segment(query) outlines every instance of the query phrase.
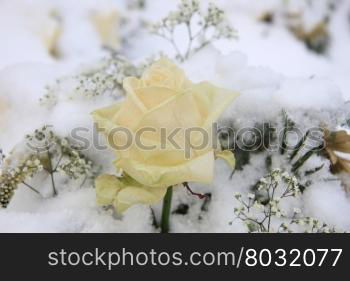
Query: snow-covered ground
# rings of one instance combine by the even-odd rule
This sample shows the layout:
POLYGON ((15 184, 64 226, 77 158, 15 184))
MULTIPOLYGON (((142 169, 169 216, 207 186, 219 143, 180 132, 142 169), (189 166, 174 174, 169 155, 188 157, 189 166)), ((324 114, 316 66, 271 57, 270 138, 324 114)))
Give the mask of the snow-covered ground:
MULTIPOLYGON (((137 27, 141 21, 157 22, 177 6, 178 1, 146 0, 145 10, 129 9, 127 0, 2 0, 0 4, 0 147, 6 155, 29 133, 45 124, 53 125, 58 135, 65 136, 76 126, 92 128, 91 111, 114 101, 108 96, 97 99, 71 99, 69 83, 59 91, 58 103, 52 107, 43 106, 39 101, 46 93, 45 86, 56 84, 54 80, 74 75, 89 65, 97 64, 108 53, 101 46, 106 44, 119 49, 127 57, 137 62, 160 52, 173 56, 171 44, 137 27), (108 30, 108 37, 99 31, 98 17, 103 18, 108 30), (125 18, 130 20, 127 24, 123 23, 125 18)), ((240 126, 246 126, 262 120, 275 120, 282 108, 289 112, 292 119, 306 127, 318 125, 322 121, 334 129, 348 109, 345 102, 350 99, 350 0, 340 0, 330 17, 328 27, 330 41, 327 52, 322 55, 312 51, 288 29, 283 13, 282 3, 289 2, 288 11, 305 11, 304 26, 311 29, 329 11, 325 8, 326 0, 312 1, 314 5, 311 9, 304 0, 283 1, 279 0, 218 0, 213 2, 224 10, 230 22, 238 32, 238 39, 229 42, 221 41, 202 50, 180 65, 193 81, 209 80, 217 85, 239 91, 241 94, 222 116, 222 122, 234 122, 240 126), (258 19, 267 13, 274 13, 273 23, 266 23, 258 19)), ((79 182, 63 182, 58 188, 58 196, 51 198, 48 179, 39 178, 32 183, 46 196, 42 197, 22 186, 18 189, 8 208, 0 210, 0 232, 157 232, 152 223, 152 210, 147 206, 134 206, 119 217, 95 204, 95 190, 91 186, 80 188, 79 182)), ((193 189, 201 193, 211 192, 211 203, 203 209, 203 202, 191 196, 182 188, 175 189, 173 205, 174 211, 181 203, 191 207, 186 215, 174 214, 171 218, 171 232, 246 232, 243 224, 235 220, 234 209, 237 205, 233 193, 238 191, 243 193, 265 174, 263 162, 266 155, 253 155, 250 164, 230 178, 231 171, 224 163, 217 161, 214 184, 210 186, 194 184, 193 189)), ((306 214, 343 230, 350 230, 350 198, 339 181, 329 180, 310 185, 299 201, 289 203, 302 209, 306 214)), ((107 170, 112 170, 106 163, 106 159, 114 160, 110 151, 88 151, 89 155, 107 170)), ((310 159, 310 168, 326 162, 316 156, 310 159)), ((160 214, 161 207, 161 202, 152 207, 157 218, 160 214)), ((318 177, 329 178, 333 176, 324 168, 318 177)), ((273 164, 277 169, 283 160, 275 158, 273 164)), ((200 1, 204 6, 208 1, 200 1)))

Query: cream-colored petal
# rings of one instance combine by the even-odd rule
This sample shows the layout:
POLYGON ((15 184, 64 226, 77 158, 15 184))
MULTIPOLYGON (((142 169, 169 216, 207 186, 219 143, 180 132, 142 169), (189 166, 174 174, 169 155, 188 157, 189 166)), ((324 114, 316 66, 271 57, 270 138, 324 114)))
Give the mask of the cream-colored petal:
POLYGON ((140 83, 138 79, 133 77, 129 77, 124 79, 123 86, 127 92, 127 96, 122 102, 118 103, 119 107, 117 108, 109 107, 103 108, 97 111, 96 112, 105 117, 109 114, 109 120, 119 125, 133 130, 142 118, 147 109, 140 99, 137 96, 134 89, 138 88, 140 83))
POLYGON ((128 158, 122 158, 116 161, 116 167, 122 169, 133 178, 144 185, 154 187, 159 187, 170 186, 183 183, 184 182, 198 182, 208 184, 212 182, 214 169, 214 155, 213 150, 207 153, 192 159, 183 162, 182 164, 170 166, 162 165, 151 165, 133 160, 128 158))
POLYGON ((123 104, 124 103, 118 103, 111 106, 105 107, 94 111, 92 114, 94 121, 98 124, 99 128, 102 128, 109 131, 113 129, 116 125, 114 121, 115 117, 120 110, 123 104))
POLYGON ((122 182, 116 176, 105 174, 103 174, 98 177, 95 182, 96 190, 96 198, 97 204, 102 205, 111 205, 113 202, 118 193, 122 188, 124 186, 122 182))
POLYGON ((105 174, 98 177, 95 182, 96 188, 96 196, 97 204, 106 206, 109 205, 113 205, 116 210, 120 213, 125 211, 128 208, 135 204, 151 204, 159 202, 164 196, 166 192, 166 187, 162 188, 153 188, 145 186, 139 183, 126 174, 121 178, 111 175, 105 174))
MULTIPOLYGON (((183 92, 183 89, 170 84, 167 82, 161 83, 157 81, 163 79, 159 78, 155 81, 151 81, 145 82, 145 80, 141 80, 134 77, 126 77, 123 82, 123 86, 127 94, 129 99, 139 111, 145 113, 158 105, 167 101, 172 97, 177 95, 183 92)), ((170 78, 164 78, 165 79, 171 79, 173 78, 170 73, 170 78)))
POLYGON ((168 136, 177 131, 173 139, 175 140, 176 144, 182 148, 184 148, 186 143, 185 132, 189 128, 199 127, 203 121, 196 105, 196 102, 191 93, 187 92, 175 96, 154 108, 146 113, 138 125, 138 129, 147 128, 153 128, 156 130, 152 132, 145 132, 143 135, 144 137, 158 142, 162 139, 161 130, 168 136))
POLYGON ((146 111, 145 107, 141 109, 140 106, 135 103, 135 99, 130 97, 131 96, 127 96, 125 100, 124 100, 120 109, 116 115, 114 117, 113 122, 131 130, 136 130, 137 126, 142 119, 144 114, 146 111))
POLYGON ((179 68, 173 63, 169 59, 162 57, 157 61, 152 64, 143 74, 141 79, 145 87, 150 86, 156 86, 165 87, 173 89, 182 90, 188 87, 191 83, 186 79, 184 71, 179 68))
POLYGON ((97 110, 92 113, 93 118, 97 125, 98 130, 102 131, 105 135, 110 146, 114 149, 121 147, 125 149, 131 147, 127 144, 131 144, 134 137, 132 130, 130 130, 117 124, 114 120, 116 115, 118 114, 124 104, 120 103, 108 107, 97 110))
POLYGON ((147 108, 146 107, 143 103, 138 97, 135 91, 137 89, 142 88, 142 81, 141 81, 135 77, 128 77, 123 80, 123 87, 127 94, 127 96, 131 102, 133 102, 136 107, 142 112, 147 112, 147 108))
POLYGON ((137 89, 134 90, 136 93, 138 97, 143 103, 148 110, 152 110, 152 109, 160 104, 161 104, 173 97, 179 94, 179 92, 173 89, 168 88, 164 87, 154 86, 149 86, 149 87, 137 89))
POLYGON ((158 202, 162 200, 165 195, 167 188, 154 188, 142 186, 128 186, 121 190, 118 194, 113 203, 114 206, 118 213, 121 213, 133 205, 138 204, 153 204, 158 202))
POLYGON ((201 125, 206 128, 211 126, 213 122, 215 122, 226 108, 239 94, 238 92, 216 87, 211 84, 207 82, 202 82, 194 85, 191 89, 196 100, 196 103, 199 110, 204 121, 201 125))
POLYGON ((234 170, 236 161, 235 162, 235 157, 232 151, 228 150, 223 150, 225 151, 219 151, 215 152, 215 156, 218 158, 220 158, 226 161, 228 165, 229 165, 232 170, 233 168, 234 170))

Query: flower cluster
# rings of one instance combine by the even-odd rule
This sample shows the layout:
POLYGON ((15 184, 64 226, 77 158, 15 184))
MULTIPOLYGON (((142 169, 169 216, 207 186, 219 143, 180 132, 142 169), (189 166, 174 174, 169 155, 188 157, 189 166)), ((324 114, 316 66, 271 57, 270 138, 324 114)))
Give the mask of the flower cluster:
POLYGON ((43 171, 43 166, 40 161, 34 156, 30 156, 29 158, 15 168, 11 168, 4 170, 0 171, 0 208, 6 208, 14 194, 15 191, 20 184, 23 184, 32 189, 34 192, 39 192, 33 188, 28 184, 25 181, 31 178, 38 172, 43 171))
POLYGON ((105 58, 98 64, 91 69, 85 70, 77 75, 70 77, 64 77, 58 80, 52 85, 46 87, 46 93, 40 100, 40 104, 51 107, 55 105, 58 100, 58 94, 64 88, 65 84, 69 84, 72 89, 71 93, 68 98, 71 99, 75 99, 81 97, 92 98, 104 95, 108 95, 114 98, 117 98, 123 90, 122 83, 125 77, 130 76, 134 76, 139 77, 143 68, 142 66, 138 67, 122 56, 112 51, 111 54, 105 58))
POLYGON ((5 163, 0 175, 0 199, 1 207, 6 207, 14 194, 15 189, 22 184, 39 194, 41 193, 27 182, 41 171, 50 175, 54 196, 57 192, 54 176, 57 172, 73 180, 83 179, 82 186, 88 180, 94 180, 97 171, 92 162, 80 152, 80 147, 76 146, 67 138, 62 138, 56 135, 47 125, 42 128, 37 130, 32 134, 26 136, 27 144, 29 150, 20 157, 13 155, 5 159, 5 163), (18 161, 18 158, 25 160, 18 161))
POLYGON ((325 224, 320 223, 317 219, 302 216, 300 208, 294 208, 292 212, 286 210, 282 207, 282 203, 289 198, 297 198, 301 193, 297 178, 279 169, 274 169, 267 175, 259 180, 254 193, 249 193, 244 199, 242 194, 236 192, 235 197, 241 205, 234 210, 237 218, 245 223, 249 232, 293 232, 297 229, 293 226, 299 227, 298 231, 311 232, 333 232, 336 231, 325 224))
POLYGON ((57 172, 61 172, 68 176, 71 179, 77 179, 83 177, 92 177, 94 173, 93 162, 81 153, 82 148, 75 144, 68 138, 63 138, 58 136, 51 130, 49 126, 45 126, 40 129, 35 131, 33 135, 27 135, 27 144, 32 150, 36 151, 36 154, 41 161, 45 164, 45 170, 53 173, 57 172))
POLYGON ((77 151, 79 150, 72 149, 71 147, 62 147, 62 152, 65 157, 66 157, 66 161, 65 161, 57 167, 57 171, 66 174, 69 178, 74 179, 79 179, 80 177, 91 178, 93 177, 93 164, 91 160, 85 159, 87 158, 77 151))
POLYGON ((177 11, 172 12, 158 23, 154 24, 152 29, 153 33, 169 41, 173 47, 177 55, 177 59, 184 61, 203 48, 213 42, 222 39, 226 39, 230 40, 237 37, 236 30, 232 28, 225 18, 224 11, 220 9, 212 3, 209 4, 207 11, 204 14, 200 9, 199 0, 182 0, 178 7, 177 11), (177 29, 183 26, 185 26, 187 31, 188 42, 184 52, 175 38, 174 34, 177 29))
POLYGON ((112 96, 118 95, 117 91, 123 89, 122 85, 124 78, 133 75, 139 77, 141 73, 139 68, 134 65, 129 61, 125 58, 115 53, 114 52, 111 56, 103 60, 101 64, 99 69, 95 69, 91 71, 83 73, 75 78, 79 80, 79 84, 76 89, 77 93, 89 97, 91 97, 108 94, 112 96))

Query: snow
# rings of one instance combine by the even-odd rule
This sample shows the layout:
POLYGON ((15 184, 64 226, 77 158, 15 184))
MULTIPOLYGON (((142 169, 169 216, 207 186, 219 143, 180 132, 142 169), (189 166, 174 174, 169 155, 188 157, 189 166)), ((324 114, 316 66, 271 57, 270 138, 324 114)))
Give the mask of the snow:
POLYGON ((0 71, 1 98, 6 102, 7 106, 6 111, 2 113, 1 124, 3 132, 0 136, 0 141, 5 152, 8 151, 23 138, 23 135, 29 133, 39 126, 40 127, 45 119, 45 111, 38 103, 39 98, 44 94, 44 85, 51 79, 57 75, 57 72, 52 66, 41 63, 25 63, 21 64, 17 63, 3 68, 0 71))
POLYGON ((349 229, 350 223, 350 219, 345 214, 349 211, 350 205, 349 207, 350 201, 347 197, 344 190, 340 184, 340 182, 329 181, 322 184, 318 184, 309 188, 305 195, 304 204, 305 208, 309 211, 310 215, 318 218, 322 218, 323 221, 329 224, 333 224, 339 228, 345 229, 349 229))
MULTIPOLYGON (((314 9, 306 9, 304 0, 292 1, 293 5, 286 7, 282 5, 282 0, 252 1, 239 0, 233 1, 217 0, 216 4, 224 9, 230 21, 238 31, 239 38, 230 43, 220 42, 201 51, 181 65, 192 81, 208 80, 217 85, 238 91, 240 95, 221 117, 220 124, 233 123, 239 127, 250 126, 259 121, 276 121, 280 117, 281 109, 285 109, 293 120, 302 125, 304 129, 319 125, 321 120, 333 129, 349 115, 349 107, 345 102, 350 99, 350 58, 348 52, 350 41, 350 1, 341 1, 330 20, 331 46, 325 55, 313 53, 288 30, 282 16, 285 11, 307 11, 304 17, 306 27, 310 29, 324 16, 325 1, 312 1, 318 3, 314 9), (276 11, 276 22, 272 25, 257 20, 264 12, 276 11)), ((67 136, 76 127, 89 128, 88 135, 92 137, 93 131, 90 113, 95 109, 112 103, 113 99, 107 96, 97 99, 71 99, 74 87, 68 79, 60 90, 57 104, 51 108, 40 105, 39 99, 44 96, 46 86, 54 84, 56 79, 73 76, 88 65, 94 65, 106 54, 91 15, 112 10, 129 20, 128 24, 118 32, 120 37, 125 36, 129 45, 120 49, 124 55, 136 61, 140 61, 161 51, 171 56, 174 52, 167 42, 138 27, 139 22, 159 20, 176 7, 176 1, 168 2, 158 0, 146 1, 147 5, 144 11, 128 10, 126 0, 81 0, 77 1, 61 0, 5 0, 0 2, 0 130, 0 148, 7 154, 22 140, 24 135, 45 124, 53 125, 58 135, 67 136)), ((51 197, 49 179, 42 178, 35 181, 44 195, 44 199, 24 187, 19 188, 8 208, 0 211, 0 232, 157 232, 152 225, 152 213, 149 206, 134 206, 121 216, 117 216, 95 204, 95 190, 91 187, 80 188, 77 182, 62 182, 58 197, 51 197)), ((221 161, 216 162, 215 179, 213 185, 190 184, 194 191, 212 194, 208 210, 203 210, 203 201, 191 196, 181 186, 174 190, 173 211, 181 204, 189 205, 187 215, 173 214, 171 218, 171 231, 176 232, 245 232, 244 224, 235 219, 234 208, 238 205, 232 193, 237 192, 246 193, 265 173, 265 154, 254 154, 243 170, 236 171, 232 177, 229 168, 221 161)), ((329 161, 314 155, 308 162, 303 171, 325 164, 320 173, 311 177, 316 183, 309 186, 300 200, 287 203, 285 207, 289 209, 298 206, 307 214, 343 230, 350 229, 350 217, 344 215, 350 212, 350 199, 341 182, 328 171, 329 161)), ((103 171, 113 171, 111 150, 99 151, 90 147, 87 154, 103 166, 103 171)), ((287 166, 286 160, 275 156, 272 161, 274 167, 287 166)), ((160 216, 161 207, 161 203, 152 206, 157 220, 160 216)), ((349 181, 349 175, 343 175, 343 182, 349 181)))

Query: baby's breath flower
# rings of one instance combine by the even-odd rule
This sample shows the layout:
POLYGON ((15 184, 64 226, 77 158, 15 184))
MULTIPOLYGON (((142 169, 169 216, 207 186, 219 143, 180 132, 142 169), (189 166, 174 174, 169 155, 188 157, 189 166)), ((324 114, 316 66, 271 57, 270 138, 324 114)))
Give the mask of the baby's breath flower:
POLYGON ((63 139, 55 135, 50 129, 45 125, 42 129, 35 130, 34 134, 26 136, 26 139, 31 142, 31 147, 35 153, 27 152, 26 159, 22 161, 13 167, 11 166, 2 167, 2 172, 0 176, 0 207, 6 208, 19 185, 23 184, 37 193, 39 193, 36 189, 26 183, 26 181, 32 178, 39 172, 54 173, 60 171, 69 177, 74 179, 83 178, 92 179, 95 175, 95 173, 92 161, 86 158, 78 149, 70 143, 68 139, 63 139), (39 145, 41 149, 34 147, 35 144, 39 145), (54 162, 56 167, 54 168, 54 162))
POLYGON ((261 204, 257 201, 255 201, 253 205, 253 207, 259 210, 264 210, 264 208, 265 208, 263 204, 261 204))
POLYGON ((248 193, 248 198, 252 200, 255 199, 255 194, 251 193, 248 193))
POLYGON ((212 3, 209 4, 206 12, 202 12, 198 0, 182 0, 179 5, 177 10, 169 13, 168 15, 159 22, 154 24, 151 29, 153 33, 169 41, 173 47, 177 58, 182 62, 209 44, 221 39, 226 39, 230 40, 236 38, 236 31, 233 29, 225 18, 224 11, 212 3), (179 51, 184 48, 179 47, 183 40, 179 42, 175 39, 174 34, 175 29, 179 28, 184 26, 186 27, 188 36, 187 40, 188 44, 183 52, 179 51))
POLYGON ((261 178, 259 181, 260 184, 268 184, 268 182, 266 178, 261 178))
POLYGON ((281 201, 288 200, 288 197, 294 194, 299 194, 300 190, 296 178, 290 175, 286 172, 282 173, 282 169, 275 169, 270 173, 261 179, 260 178, 257 189, 260 191, 255 194, 248 192, 246 197, 248 202, 243 201, 241 193, 236 198, 242 206, 235 208, 235 216, 247 225, 248 232, 273 232, 276 230, 279 232, 293 232, 293 225, 300 227, 305 232, 324 232, 331 231, 326 224, 322 224, 316 219, 302 216, 300 209, 295 207, 293 210, 293 218, 288 218, 288 212, 282 209, 281 201), (266 196, 262 201, 261 198, 255 199, 261 193, 260 188, 263 185, 266 196), (282 181, 278 180, 280 178, 284 179, 282 181), (276 194, 281 194, 281 196, 277 196, 276 194))
POLYGON ((241 193, 237 192, 235 192, 234 195, 235 198, 238 199, 242 197, 241 193))
POLYGON ((141 74, 144 67, 142 66, 137 67, 127 59, 116 53, 111 53, 108 57, 104 59, 97 65, 76 75, 62 78, 58 80, 52 85, 46 87, 47 92, 40 100, 41 105, 49 107, 55 106, 57 104, 59 95, 61 91, 68 92, 63 86, 73 84, 73 90, 68 98, 72 99, 81 98, 94 98, 99 96, 108 95, 117 98, 123 90, 123 81, 126 77, 131 76, 139 77, 141 74))

